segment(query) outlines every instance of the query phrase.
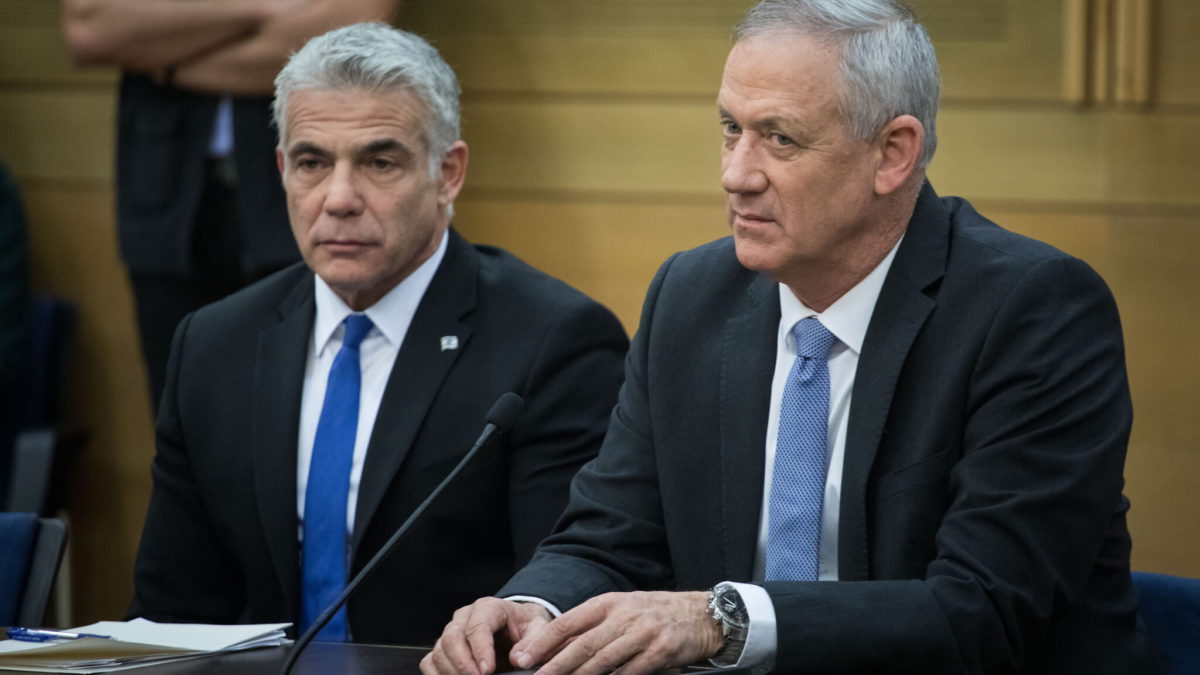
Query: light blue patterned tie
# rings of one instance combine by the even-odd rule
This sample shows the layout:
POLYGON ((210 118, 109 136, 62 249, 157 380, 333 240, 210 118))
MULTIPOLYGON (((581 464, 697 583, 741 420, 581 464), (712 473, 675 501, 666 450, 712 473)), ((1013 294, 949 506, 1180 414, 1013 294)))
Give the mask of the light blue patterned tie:
POLYGON ((829 351, 836 338, 813 316, 797 322, 792 330, 798 354, 788 376, 782 398, 776 451, 769 504, 768 533, 765 580, 818 580, 821 519, 827 468, 827 437, 830 384, 827 360, 829 351))
MULTIPOLYGON (((300 632, 304 632, 344 588, 347 578, 347 507, 350 473, 357 429, 361 385, 360 344, 374 324, 364 315, 351 315, 346 318, 343 344, 332 364, 314 441, 305 497, 303 534, 303 597, 300 632)), ((348 637, 346 610, 344 606, 314 639, 324 641, 346 641, 348 637)))

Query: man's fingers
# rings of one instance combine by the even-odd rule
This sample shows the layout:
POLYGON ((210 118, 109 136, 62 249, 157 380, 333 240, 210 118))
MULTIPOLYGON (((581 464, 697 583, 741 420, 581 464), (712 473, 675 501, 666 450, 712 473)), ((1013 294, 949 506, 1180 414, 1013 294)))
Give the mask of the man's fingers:
POLYGON ((422 673, 426 675, 460 675, 463 671, 456 668, 446 653, 443 640, 439 640, 435 645, 434 649, 422 659, 421 664, 422 673))
POLYGON ((495 633, 511 623, 506 607, 496 604, 506 601, 497 601, 478 608, 465 628, 464 635, 471 654, 471 658, 480 675, 489 675, 496 670, 495 657, 496 659, 495 633))
POLYGON ((514 664, 521 668, 529 668, 546 661, 549 656, 561 650, 563 646, 577 636, 597 626, 605 619, 607 612, 607 596, 600 596, 584 603, 528 633, 514 645, 511 655, 514 664))
MULTIPOLYGON (((541 663, 538 671, 544 675, 575 673, 581 666, 597 656, 620 636, 622 628, 620 622, 609 619, 588 630, 577 624, 570 624, 566 630, 584 630, 583 634, 573 634, 554 642, 549 641, 535 646, 546 649, 541 652, 528 651, 526 655, 531 661, 529 667, 541 663)), ((558 636, 562 635, 563 628, 558 628, 558 636)), ((625 656, 621 662, 629 657, 625 656)))
POLYGON ((474 656, 473 646, 469 643, 464 624, 456 620, 446 627, 439 642, 441 648, 435 648, 434 654, 440 656, 435 662, 441 672, 471 675, 487 675, 480 671, 477 661, 474 656))
POLYGON ((642 647, 636 638, 618 633, 613 635, 602 628, 584 634, 547 663, 540 671, 544 673, 571 673, 575 675, 605 675, 616 671, 636 657, 642 647), (571 653, 575 646, 590 639, 594 633, 598 633, 596 642, 583 645, 579 652, 571 653))
POLYGON ((493 634, 504 626, 506 615, 497 604, 504 601, 488 598, 456 611, 453 619, 446 627, 434 650, 434 665, 443 673, 475 675, 488 675, 495 670, 493 634))

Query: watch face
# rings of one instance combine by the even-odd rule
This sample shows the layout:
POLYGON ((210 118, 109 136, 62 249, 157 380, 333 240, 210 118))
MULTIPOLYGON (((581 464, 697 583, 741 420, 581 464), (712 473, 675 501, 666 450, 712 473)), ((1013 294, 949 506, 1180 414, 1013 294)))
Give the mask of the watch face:
POLYGON ((714 596, 717 611, 721 614, 722 619, 735 626, 743 628, 748 626, 749 616, 740 594, 732 586, 723 586, 718 588, 714 596))
POLYGON ((723 614, 727 616, 736 614, 739 603, 736 601, 737 595, 731 592, 726 592, 717 596, 717 601, 723 614))

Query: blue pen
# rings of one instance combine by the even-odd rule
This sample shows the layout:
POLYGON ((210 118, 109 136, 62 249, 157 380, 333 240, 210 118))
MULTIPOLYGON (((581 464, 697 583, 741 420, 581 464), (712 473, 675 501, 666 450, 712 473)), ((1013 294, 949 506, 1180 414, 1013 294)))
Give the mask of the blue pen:
POLYGON ((42 642, 54 640, 71 640, 85 638, 112 639, 112 636, 84 633, 78 633, 61 631, 15 627, 7 630, 8 638, 21 641, 36 642, 42 642))

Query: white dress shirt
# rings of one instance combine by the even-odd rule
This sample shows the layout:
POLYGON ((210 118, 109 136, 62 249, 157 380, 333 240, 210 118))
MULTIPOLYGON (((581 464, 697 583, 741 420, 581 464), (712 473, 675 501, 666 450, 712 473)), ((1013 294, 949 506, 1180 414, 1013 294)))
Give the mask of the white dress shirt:
MULTIPOLYGON (((883 260, 863 279, 822 312, 818 313, 804 305, 785 284, 779 284, 780 320, 777 331, 776 358, 765 447, 764 487, 753 574, 753 581, 761 582, 764 578, 768 531, 769 503, 779 427, 781 401, 788 376, 798 352, 792 330, 797 321, 815 316, 836 338, 828 357, 830 384, 829 418, 827 436, 828 464, 823 504, 819 553, 819 581, 838 581, 838 532, 842 473, 849 414, 858 360, 870 319, 899 244, 898 241, 883 260)), ((777 645, 775 612, 769 596, 760 585, 735 583, 749 614, 750 626, 746 644, 736 667, 752 667, 769 666, 773 663, 777 645)))
MULTIPOLYGON (((358 493, 366 453, 381 401, 397 355, 420 302, 445 254, 449 238, 446 234, 433 255, 373 305, 364 311, 374 325, 360 345, 361 390, 357 425, 350 477, 346 525, 348 537, 353 531, 358 493)), ((353 312, 318 275, 314 274, 316 313, 306 361, 300 412, 297 464, 297 510, 301 541, 303 537, 303 522, 307 479, 317 427, 323 404, 330 370, 342 343, 345 330, 344 319, 353 312)))

